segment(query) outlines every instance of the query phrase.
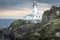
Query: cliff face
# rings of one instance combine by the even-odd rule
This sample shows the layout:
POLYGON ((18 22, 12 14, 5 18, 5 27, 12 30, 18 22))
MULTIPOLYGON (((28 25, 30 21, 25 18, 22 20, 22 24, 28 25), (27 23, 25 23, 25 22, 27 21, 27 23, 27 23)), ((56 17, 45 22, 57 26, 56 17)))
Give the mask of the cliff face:
POLYGON ((30 22, 27 22, 23 20, 17 20, 11 23, 10 27, 2 30, 0 32, 0 39, 6 40, 4 39, 9 40, 53 40, 53 39, 57 40, 57 36, 56 38, 55 33, 60 31, 60 13, 59 14, 58 16, 56 11, 59 11, 60 12, 60 7, 58 7, 52 6, 50 10, 45 11, 42 18, 42 22, 40 23, 35 24, 30 22))
POLYGON ((57 15, 57 11, 60 12, 60 9, 59 7, 53 6, 52 6, 50 10, 45 11, 42 18, 42 23, 44 24, 49 23, 47 22, 57 17, 58 16, 60 16, 60 13, 57 15))
MULTIPOLYGON (((51 9, 44 12, 42 22, 42 26, 44 25, 46 27, 42 27, 41 26, 41 31, 39 31, 41 35, 43 40, 46 38, 49 40, 54 40, 52 39, 57 40, 58 39, 56 35, 54 35, 58 32, 60 32, 60 20, 59 22, 60 19, 60 7, 58 7, 52 6, 51 9), (57 12, 58 10, 59 12, 57 12), (56 14, 58 13, 58 15, 56 14), (48 24, 48 25, 47 26, 47 24, 48 24)), ((59 38, 59 40, 60 40, 60 39, 59 38)))

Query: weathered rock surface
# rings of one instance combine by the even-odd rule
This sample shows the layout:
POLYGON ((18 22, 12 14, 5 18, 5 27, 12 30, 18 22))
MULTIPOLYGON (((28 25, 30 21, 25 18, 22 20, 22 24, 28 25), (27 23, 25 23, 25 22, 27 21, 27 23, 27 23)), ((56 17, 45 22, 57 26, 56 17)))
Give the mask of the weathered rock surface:
POLYGON ((56 12, 57 11, 59 11, 60 12, 60 7, 58 7, 52 6, 50 10, 45 11, 42 18, 43 18, 41 23, 34 24, 34 23, 27 22, 23 20, 17 20, 11 23, 12 24, 8 27, 10 28, 7 28, 0 30, 0 40, 58 40, 58 38, 55 34, 57 33, 55 32, 60 32, 60 13, 59 14, 58 16, 56 12))

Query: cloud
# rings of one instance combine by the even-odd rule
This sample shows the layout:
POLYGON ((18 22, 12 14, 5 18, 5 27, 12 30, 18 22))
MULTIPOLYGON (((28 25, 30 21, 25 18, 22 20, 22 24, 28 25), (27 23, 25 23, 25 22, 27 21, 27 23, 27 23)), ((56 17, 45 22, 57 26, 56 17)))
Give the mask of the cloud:
MULTIPOLYGON (((25 5, 26 3, 32 3, 34 1, 38 1, 36 2, 48 4, 55 5, 59 6, 60 5, 60 1, 60 0, 0 0, 0 9, 10 9, 20 7, 24 7, 22 5, 26 6, 25 5), (58 3, 59 3, 59 4, 55 4, 58 3)), ((27 4, 26 7, 27 6, 28 6, 27 4)), ((31 5, 29 5, 29 6, 30 6, 31 5)))
MULTIPOLYGON (((59 4, 60 2, 60 0, 37 0, 38 2, 42 3, 53 4, 58 2, 59 4)), ((36 1, 36 0, 35 0, 35 1, 36 1)))
POLYGON ((21 7, 22 4, 23 6, 23 4, 31 2, 30 0, 0 0, 0 9, 5 9, 15 7, 21 7))
POLYGON ((15 18, 15 20, 17 16, 17 18, 28 14, 30 13, 30 10, 31 9, 25 9, 19 10, 15 9, 17 10, 0 10, 0 19, 8 18, 6 19, 15 18), (28 12, 29 12, 29 13, 28 13, 28 12))
MULTIPOLYGON (((25 16, 31 14, 33 10, 32 11, 33 6, 32 8, 32 2, 27 3, 29 2, 26 3, 21 5, 18 4, 17 6, 13 7, 9 7, 6 9, 0 9, 0 19, 5 19, 3 18, 8 19, 16 19, 22 17, 20 16, 25 16)), ((49 10, 51 6, 50 4, 42 3, 38 2, 37 5, 38 5, 37 9, 38 7, 38 11, 40 14, 44 14, 43 13, 45 10, 49 10)))
POLYGON ((60 7, 60 2, 57 2, 51 5, 56 5, 54 6, 60 7))

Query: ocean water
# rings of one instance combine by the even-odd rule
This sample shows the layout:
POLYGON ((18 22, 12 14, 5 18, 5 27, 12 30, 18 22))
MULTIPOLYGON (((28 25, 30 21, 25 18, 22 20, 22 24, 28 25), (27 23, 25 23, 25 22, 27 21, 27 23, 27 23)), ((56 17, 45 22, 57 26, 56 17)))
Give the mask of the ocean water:
POLYGON ((16 20, 17 19, 0 19, 0 29, 3 28, 9 27, 12 22, 16 20))

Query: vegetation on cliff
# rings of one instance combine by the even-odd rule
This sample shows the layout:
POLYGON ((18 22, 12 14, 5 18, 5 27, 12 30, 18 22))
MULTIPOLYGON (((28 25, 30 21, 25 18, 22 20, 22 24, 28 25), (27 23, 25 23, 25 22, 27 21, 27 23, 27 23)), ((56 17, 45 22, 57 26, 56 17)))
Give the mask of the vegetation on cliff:
MULTIPOLYGON (((42 17, 42 22, 41 23, 37 23, 38 24, 30 23, 30 22, 26 22, 26 21, 22 20, 19 19, 19 20, 17 20, 11 23, 11 25, 9 27, 7 32, 7 34, 5 34, 5 37, 6 35, 10 35, 10 33, 12 34, 11 36, 9 36, 9 39, 11 39, 11 40, 58 40, 58 37, 56 35, 57 32, 60 32, 60 13, 59 14, 58 16, 56 11, 59 11, 60 12, 60 7, 52 6, 51 9, 44 12, 43 17, 42 17), (8 32, 10 32, 9 34, 8 32), (13 37, 13 39, 11 37, 13 37), (13 36, 12 35, 13 35, 13 36)), ((2 36, 0 35, 0 36, 2 36)))
POLYGON ((12 24, 13 26, 12 26, 13 29, 15 29, 16 32, 15 32, 17 34, 15 35, 17 38, 19 37, 20 39, 24 39, 24 40, 38 40, 41 39, 44 40, 44 39, 47 39, 47 40, 50 39, 50 40, 53 40, 51 38, 54 38, 57 39, 57 38, 55 34, 57 32, 57 30, 59 30, 60 29, 60 14, 58 15, 57 14, 56 11, 60 11, 60 8, 59 7, 52 6, 51 9, 44 12, 44 14, 43 14, 43 18, 41 23, 33 24, 32 23, 26 23, 26 21, 25 21, 24 20, 21 22, 21 20, 17 20, 17 21, 13 22, 13 24, 12 24), (50 24, 47 25, 46 24, 49 22, 50 24), (42 27, 43 25, 46 25, 45 27, 42 27), (50 22, 49 21, 50 21, 50 22), (38 29, 39 29, 39 30, 38 29), (41 29, 41 30, 40 29, 41 29), (38 30, 38 31, 37 31, 38 30))

